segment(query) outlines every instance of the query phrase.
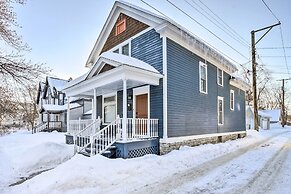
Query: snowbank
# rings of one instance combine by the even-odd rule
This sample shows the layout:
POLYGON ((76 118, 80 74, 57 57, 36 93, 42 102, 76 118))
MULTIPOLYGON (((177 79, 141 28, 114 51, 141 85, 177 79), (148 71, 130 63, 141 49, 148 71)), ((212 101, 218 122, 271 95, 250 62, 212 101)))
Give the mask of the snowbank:
POLYGON ((1 193, 1 188, 5 188, 10 184, 14 183, 20 180, 20 177, 27 177, 33 173, 43 170, 49 169, 54 167, 63 162, 69 159, 73 156, 73 147, 65 144, 64 135, 63 133, 54 132, 50 133, 42 133, 32 134, 26 130, 22 130, 18 132, 6 136, 0 137, 0 170, 1 174, 0 179, 0 191, 1 193))

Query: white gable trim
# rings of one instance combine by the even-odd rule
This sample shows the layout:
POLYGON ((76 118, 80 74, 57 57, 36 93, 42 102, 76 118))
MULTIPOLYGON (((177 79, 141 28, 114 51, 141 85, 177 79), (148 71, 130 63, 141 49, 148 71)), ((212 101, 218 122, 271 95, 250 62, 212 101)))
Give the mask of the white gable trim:
POLYGON ((116 1, 113 6, 108 17, 94 46, 85 65, 87 67, 89 67, 93 65, 100 54, 103 47, 120 13, 122 13, 139 21, 148 25, 152 27, 158 26, 163 20, 160 18, 145 10, 141 10, 140 8, 136 8, 136 7, 125 2, 120 2, 116 1))

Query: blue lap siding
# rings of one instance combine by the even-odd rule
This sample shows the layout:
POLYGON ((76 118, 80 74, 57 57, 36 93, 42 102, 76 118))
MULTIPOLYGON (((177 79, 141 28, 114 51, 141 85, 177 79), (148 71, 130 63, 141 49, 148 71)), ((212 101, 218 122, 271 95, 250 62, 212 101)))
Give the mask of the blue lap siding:
MULTIPOLYGON (((138 59, 143 61, 149 64, 162 73, 163 69, 162 44, 162 40, 159 34, 153 29, 149 31, 136 38, 131 41, 131 56, 138 59)), ((150 117, 152 118, 159 119, 159 136, 162 137, 163 127, 163 81, 161 78, 158 86, 150 86, 150 117)), ((117 112, 122 118, 123 95, 123 91, 117 91, 117 112)), ((133 88, 127 90, 127 95, 132 97, 127 99, 127 104, 133 108, 133 88)), ((133 118, 133 110, 128 110, 128 115, 127 113, 128 118, 133 118)))
POLYGON ((167 51, 168 101, 168 136, 173 137, 195 135, 246 130, 245 129, 245 116, 244 103, 245 101, 244 92, 234 87, 229 85, 229 75, 224 72, 224 86, 222 87, 217 85, 217 67, 207 62, 208 85, 207 94, 200 93, 199 88, 199 61, 205 62, 205 60, 198 56, 171 40, 167 39, 167 51), (218 127, 217 108, 217 99, 218 95, 224 97, 224 125, 218 127), (230 93, 230 88, 234 89, 235 93, 235 110, 231 112, 229 99, 230 93))

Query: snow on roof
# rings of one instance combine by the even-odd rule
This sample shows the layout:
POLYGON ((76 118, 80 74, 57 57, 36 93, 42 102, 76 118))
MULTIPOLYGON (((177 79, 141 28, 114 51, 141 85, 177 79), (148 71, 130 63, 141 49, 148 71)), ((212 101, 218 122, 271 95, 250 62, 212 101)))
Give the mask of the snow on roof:
POLYGON ((155 68, 147 63, 144 62, 135 58, 128 56, 116 53, 110 52, 105 52, 100 55, 100 58, 106 58, 106 59, 114 61, 121 64, 122 65, 126 65, 134 67, 145 70, 150 71, 155 73, 159 73, 155 68))
MULTIPOLYGON (((155 73, 160 74, 154 67, 142 61, 132 57, 107 51, 107 52, 102 53, 97 61, 103 58, 116 63, 121 65, 125 65, 136 68, 141 69, 155 73)), ((73 86, 85 80, 86 80, 87 76, 94 70, 96 65, 101 65, 97 63, 95 63, 95 65, 91 67, 89 71, 81 76, 73 80, 68 82, 64 87, 63 89, 65 89, 73 86)))
POLYGON ((267 114, 271 116, 271 121, 279 121, 280 120, 280 116, 281 110, 279 109, 275 109, 273 110, 262 110, 262 113, 263 111, 266 115, 267 114))
POLYGON ((258 116, 259 115, 263 117, 271 118, 271 115, 268 114, 263 112, 264 111, 259 110, 258 112, 258 116))
POLYGON ((47 77, 48 85, 52 88, 54 87, 57 91, 61 91, 68 82, 68 80, 58 79, 60 78, 47 77))
MULTIPOLYGON (((42 105, 43 109, 48 112, 62 112, 67 110, 68 105, 67 104, 61 105, 49 104, 46 104, 42 105)), ((81 107, 81 105, 77 103, 71 103, 70 105, 70 109, 77 108, 77 107, 81 107)))
POLYGON ((83 81, 83 79, 84 81, 90 71, 88 71, 88 72, 78 77, 77 78, 70 81, 66 83, 63 89, 65 89, 75 85, 83 81))

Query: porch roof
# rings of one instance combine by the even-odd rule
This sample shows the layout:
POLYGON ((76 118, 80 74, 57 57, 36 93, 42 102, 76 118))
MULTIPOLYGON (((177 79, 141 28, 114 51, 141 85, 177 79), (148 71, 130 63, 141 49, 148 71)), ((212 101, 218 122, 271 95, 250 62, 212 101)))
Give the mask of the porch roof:
POLYGON ((159 79, 164 76, 155 69, 155 68, 148 64, 135 58, 123 55, 110 52, 106 52, 101 55, 93 67, 85 74, 68 83, 63 91, 66 92, 67 96, 93 96, 93 89, 97 89, 97 94, 100 95, 116 91, 122 90, 123 80, 127 81, 127 88, 135 87, 147 84, 152 85, 159 85, 159 79), (113 66, 114 68, 104 72, 100 73, 105 64, 113 66))

